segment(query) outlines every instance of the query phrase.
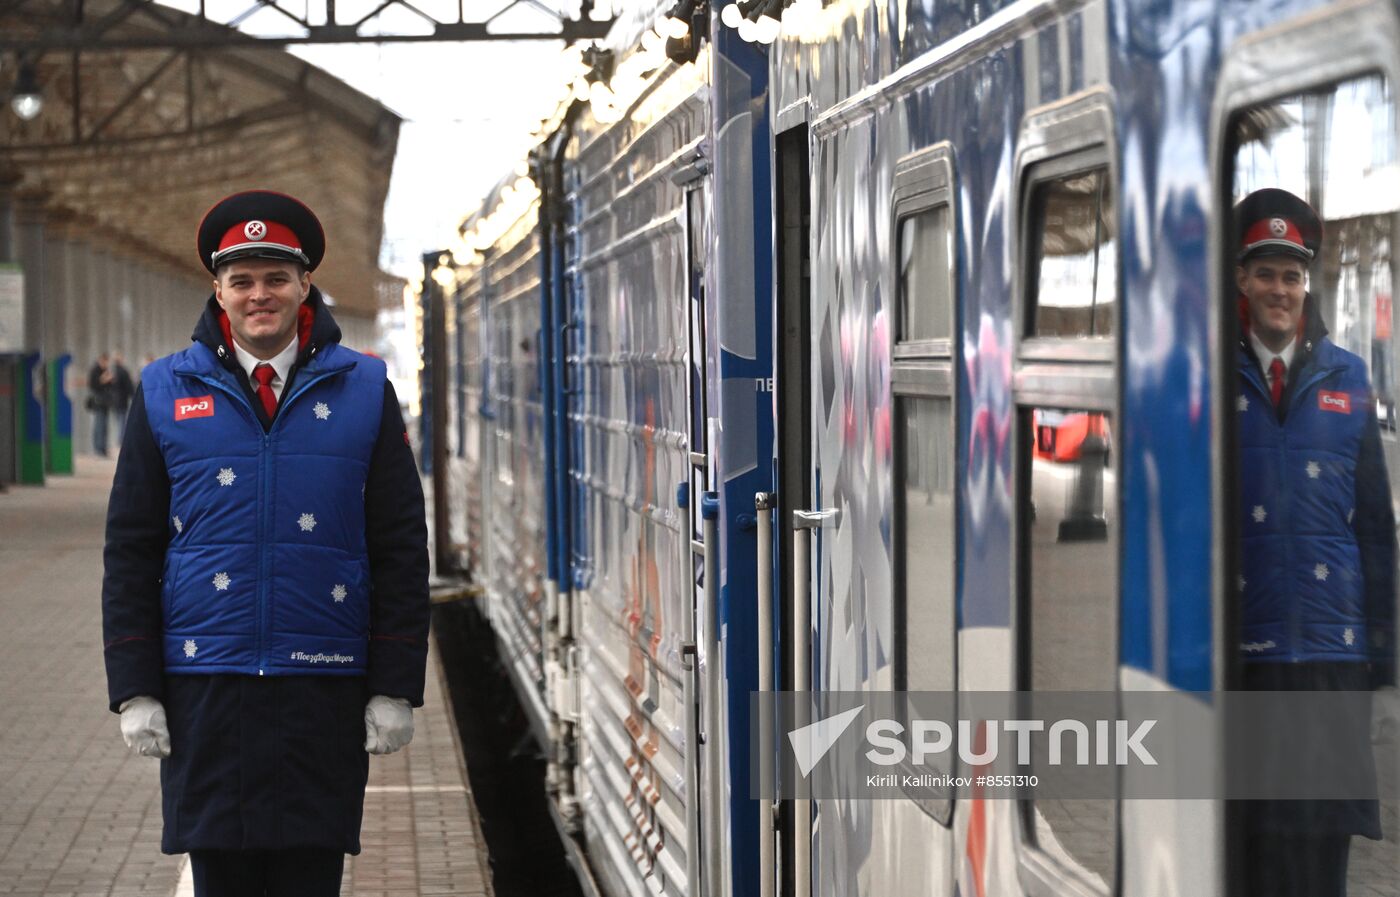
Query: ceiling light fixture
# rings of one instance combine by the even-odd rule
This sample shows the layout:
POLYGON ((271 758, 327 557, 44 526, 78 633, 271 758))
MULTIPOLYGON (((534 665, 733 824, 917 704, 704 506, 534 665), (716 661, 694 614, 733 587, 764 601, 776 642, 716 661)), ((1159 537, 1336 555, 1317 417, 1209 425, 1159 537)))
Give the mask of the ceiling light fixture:
POLYGON ((43 97, 37 82, 33 64, 29 62, 22 62, 18 71, 11 100, 11 107, 15 114, 24 121, 30 121, 36 118, 42 111, 44 103, 43 97))

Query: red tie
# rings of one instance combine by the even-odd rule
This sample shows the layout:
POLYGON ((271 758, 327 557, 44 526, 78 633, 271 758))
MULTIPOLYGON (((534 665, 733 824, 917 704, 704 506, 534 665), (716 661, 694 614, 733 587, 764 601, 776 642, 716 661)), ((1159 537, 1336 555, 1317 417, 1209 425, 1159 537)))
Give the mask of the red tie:
POLYGON ((1269 370, 1272 400, 1275 407, 1279 405, 1283 390, 1285 369, 1281 358, 1276 356, 1271 363, 1269 370))
MULTIPOLYGON (((255 390, 270 420, 275 416, 278 400, 271 386, 271 382, 276 375, 275 369, 269 364, 263 363, 257 365, 252 372, 252 376, 257 385, 255 390)), ((1277 396, 1277 387, 1274 392, 1277 396)))

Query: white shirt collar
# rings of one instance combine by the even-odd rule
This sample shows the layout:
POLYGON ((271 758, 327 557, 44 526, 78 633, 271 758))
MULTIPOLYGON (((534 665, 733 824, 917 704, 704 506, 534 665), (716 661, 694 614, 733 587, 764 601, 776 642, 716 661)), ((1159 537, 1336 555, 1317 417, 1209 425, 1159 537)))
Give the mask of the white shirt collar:
POLYGON ((1285 372, 1285 381, 1297 346, 1297 340, 1296 336, 1280 351, 1275 352, 1264 345, 1252 330, 1249 335, 1252 346, 1266 376, 1274 356, 1282 360, 1285 372))
POLYGON ((274 357, 265 362, 247 351, 234 338, 233 345, 237 359, 249 377, 250 382, 253 382, 252 373, 257 364, 268 363, 273 367, 275 374, 271 387, 280 400, 281 389, 296 358, 299 346, 299 340, 295 335, 287 347, 274 357))

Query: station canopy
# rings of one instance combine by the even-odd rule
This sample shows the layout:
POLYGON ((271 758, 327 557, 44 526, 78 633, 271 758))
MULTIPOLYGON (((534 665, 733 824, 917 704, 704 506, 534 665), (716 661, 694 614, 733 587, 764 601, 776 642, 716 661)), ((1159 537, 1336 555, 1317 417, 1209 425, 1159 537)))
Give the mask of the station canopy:
POLYGON ((345 312, 370 317, 384 304, 401 302, 395 279, 378 268, 385 202, 401 122, 396 113, 283 49, 248 45, 232 28, 227 46, 153 46, 185 28, 208 29, 208 25, 174 9, 135 0, 68 0, 12 0, 0 4, 0 34, 35 39, 72 20, 75 7, 102 36, 102 44, 80 50, 58 47, 20 54, 0 52, 0 86, 6 106, 28 73, 44 99, 41 114, 26 122, 8 108, 0 108, 0 189, 8 185, 23 200, 42 204, 49 220, 63 221, 126 254, 207 278, 195 251, 195 230, 205 211, 222 196, 244 189, 269 189, 296 195, 317 213, 327 234, 327 254, 313 279, 345 312))

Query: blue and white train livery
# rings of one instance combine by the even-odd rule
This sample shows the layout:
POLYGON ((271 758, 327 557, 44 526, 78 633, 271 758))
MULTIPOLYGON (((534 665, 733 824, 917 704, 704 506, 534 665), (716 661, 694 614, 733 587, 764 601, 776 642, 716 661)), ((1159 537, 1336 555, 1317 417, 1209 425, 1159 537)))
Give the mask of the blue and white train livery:
MULTIPOLYGON (((586 49, 573 97, 550 120, 535 151, 462 226, 463 257, 429 261, 425 292, 446 326, 436 383, 452 397, 434 428, 449 448, 435 483, 449 510, 437 560, 467 568, 486 590, 489 619, 548 756, 555 805, 608 895, 1243 895, 1241 814, 1212 800, 752 800, 750 696, 754 691, 1174 691, 1210 700, 1238 683, 1241 668, 1234 202, 1260 187, 1283 187, 1310 202, 1328 235, 1308 274, 1334 342, 1366 362, 1392 483, 1396 479, 1395 366, 1391 302, 1400 178, 1395 85, 1400 76, 1400 12, 1393 0, 1145 2, 1141 0, 764 0, 721 6, 688 1, 625 13, 606 44, 586 49)), ((1352 840, 1344 893, 1400 893, 1400 817, 1390 800, 1380 806, 1385 841, 1352 840)), ((1377 754, 1383 776, 1395 766, 1394 746, 1377 754)))

